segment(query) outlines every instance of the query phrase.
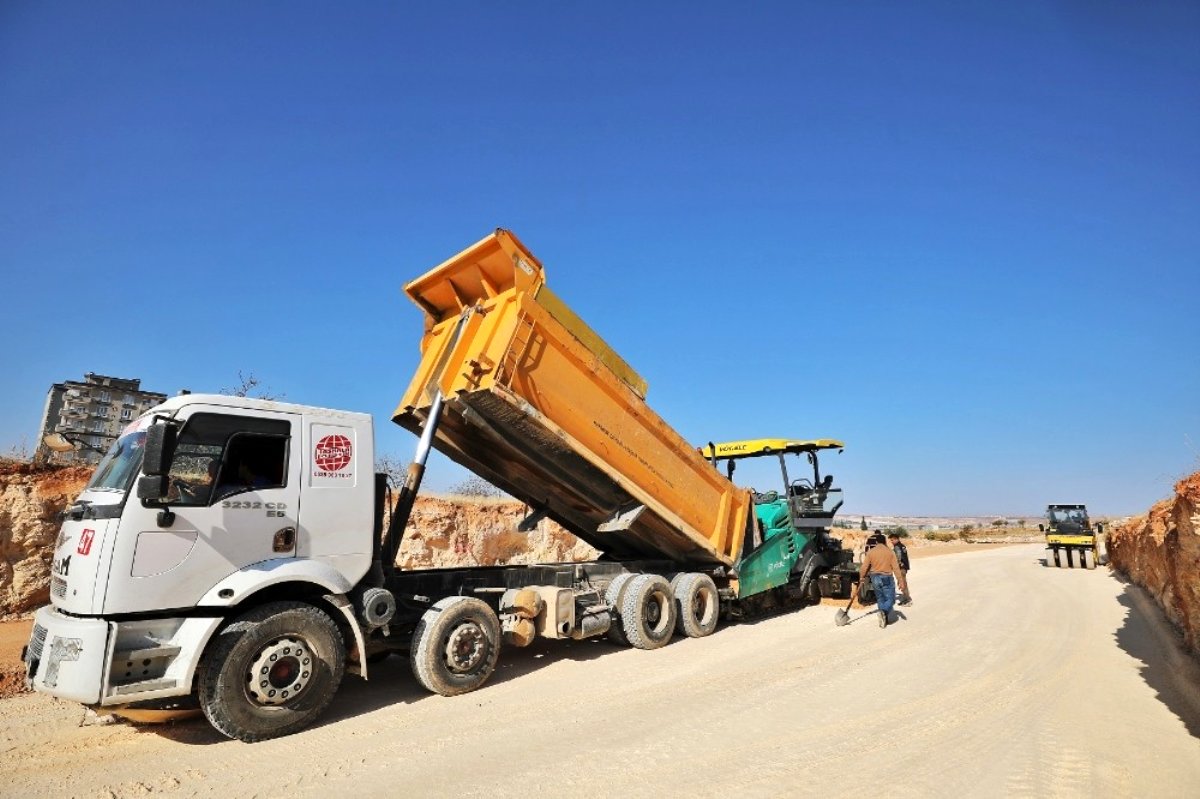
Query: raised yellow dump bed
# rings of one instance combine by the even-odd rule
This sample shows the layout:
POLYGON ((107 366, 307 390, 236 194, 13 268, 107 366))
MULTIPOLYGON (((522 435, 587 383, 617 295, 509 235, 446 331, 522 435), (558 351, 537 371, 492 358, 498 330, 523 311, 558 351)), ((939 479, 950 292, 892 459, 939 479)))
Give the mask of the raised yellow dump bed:
POLYGON ((447 400, 434 445, 454 460, 546 515, 613 558, 662 558, 703 565, 733 565, 753 517, 751 495, 723 477, 645 403, 646 382, 545 286, 544 268, 510 231, 499 230, 405 286, 405 291, 427 316, 420 365, 392 420, 416 433, 422 428, 436 390, 447 400))

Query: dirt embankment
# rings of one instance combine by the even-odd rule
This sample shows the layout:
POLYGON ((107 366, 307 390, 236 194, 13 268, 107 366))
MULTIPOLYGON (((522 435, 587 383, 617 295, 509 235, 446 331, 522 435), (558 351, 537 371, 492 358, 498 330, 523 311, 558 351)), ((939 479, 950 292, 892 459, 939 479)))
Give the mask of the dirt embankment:
POLYGON ((590 560, 600 556, 598 552, 550 520, 543 520, 529 533, 519 532, 518 525, 529 509, 516 501, 466 498, 419 497, 415 503, 412 517, 397 558, 397 565, 406 569, 463 566, 485 566, 524 563, 569 562, 590 560))
POLYGON ((1174 496, 1155 504, 1146 515, 1134 518, 1110 530, 1107 537, 1108 556, 1113 566, 1150 592, 1172 622, 1182 631, 1187 645, 1191 651, 1200 655, 1200 471, 1176 483, 1174 496))
POLYGON ((47 602, 49 598, 49 567, 60 522, 59 514, 82 490, 91 474, 91 467, 38 466, 19 462, 0 462, 0 616, 29 611, 47 602))

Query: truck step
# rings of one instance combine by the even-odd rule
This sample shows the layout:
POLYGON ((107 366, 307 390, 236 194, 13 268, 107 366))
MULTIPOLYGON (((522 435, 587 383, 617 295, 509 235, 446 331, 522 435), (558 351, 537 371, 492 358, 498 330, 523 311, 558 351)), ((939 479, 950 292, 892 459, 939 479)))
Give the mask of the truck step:
POLYGON ((114 663, 118 663, 123 661, 127 663, 146 659, 165 658, 174 657, 182 651, 180 646, 162 646, 115 652, 113 658, 114 663))
POLYGON ((172 679, 153 679, 138 682, 115 686, 110 693, 114 696, 119 696, 139 693, 177 687, 178 680, 172 679))

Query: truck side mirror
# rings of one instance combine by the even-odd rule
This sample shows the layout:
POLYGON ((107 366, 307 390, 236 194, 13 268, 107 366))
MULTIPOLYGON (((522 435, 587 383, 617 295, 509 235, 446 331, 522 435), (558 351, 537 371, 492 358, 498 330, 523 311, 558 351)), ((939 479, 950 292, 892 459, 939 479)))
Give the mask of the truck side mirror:
MULTIPOLYGON (((177 440, 177 430, 175 426, 167 423, 160 422, 154 424, 148 429, 145 441, 142 469, 143 474, 149 476, 164 477, 169 471, 177 440)), ((139 497, 141 497, 141 484, 139 480, 139 497)))
POLYGON ((136 491, 138 499, 146 503, 153 503, 162 501, 167 495, 169 490, 169 479, 167 475, 144 475, 139 478, 136 491))
POLYGON ((1096 530, 1098 534, 1103 534, 1104 528, 1103 524, 1097 522, 1096 526, 1096 530))
POLYGON ((1043 533, 1045 532, 1045 528, 1044 524, 1040 523, 1039 522, 1038 527, 1039 531, 1043 533))

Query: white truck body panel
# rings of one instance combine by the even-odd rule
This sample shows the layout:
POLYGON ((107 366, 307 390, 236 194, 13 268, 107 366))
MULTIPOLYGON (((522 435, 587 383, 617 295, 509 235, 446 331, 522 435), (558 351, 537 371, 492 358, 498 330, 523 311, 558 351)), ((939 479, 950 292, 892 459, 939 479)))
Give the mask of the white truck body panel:
MULTIPOLYGON (((338 595, 349 592, 358 580, 349 580, 342 568, 358 569, 360 557, 351 555, 340 558, 314 559, 277 559, 250 565, 224 578, 200 598, 198 604, 205 607, 235 606, 257 591, 282 583, 310 583, 320 586, 328 593, 338 595)), ((369 568, 369 553, 366 563, 362 565, 362 574, 369 568)))
MULTIPOLYGON (((119 518, 102 519, 85 518, 80 520, 64 519, 59 533, 51 566, 51 601, 54 606, 67 612, 82 615, 90 615, 100 612, 103 599, 103 585, 109 569, 115 532, 120 522, 119 518)), ((105 513, 118 510, 110 505, 102 505, 88 498, 99 492, 85 491, 79 499, 93 502, 105 513)))
POLYGON ((346 576, 356 583, 365 573, 372 556, 372 542, 374 475, 373 426, 370 416, 345 414, 340 418, 332 418, 327 414, 306 410, 303 415, 302 438, 306 466, 303 478, 304 505, 301 520, 298 556, 315 558, 360 556, 346 576))

